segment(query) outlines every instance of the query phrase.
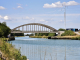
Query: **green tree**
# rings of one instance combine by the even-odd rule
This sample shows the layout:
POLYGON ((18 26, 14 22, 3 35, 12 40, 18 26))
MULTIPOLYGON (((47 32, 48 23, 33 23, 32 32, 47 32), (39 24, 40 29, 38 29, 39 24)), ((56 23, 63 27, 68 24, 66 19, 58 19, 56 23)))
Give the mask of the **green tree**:
POLYGON ((0 28, 2 31, 2 36, 7 37, 7 36, 11 31, 11 29, 9 27, 2 23, 0 23, 0 28))
POLYGON ((57 31, 65 31, 65 29, 61 28, 57 31))
POLYGON ((3 32, 0 28, 0 37, 2 37, 4 33, 3 32))
POLYGON ((63 36, 75 36, 76 35, 73 31, 69 30, 67 30, 62 34, 60 35, 63 36))
POLYGON ((55 36, 57 34, 55 33, 49 33, 48 37, 49 36, 55 36))
POLYGON ((2 22, 2 24, 7 25, 6 22, 2 22))

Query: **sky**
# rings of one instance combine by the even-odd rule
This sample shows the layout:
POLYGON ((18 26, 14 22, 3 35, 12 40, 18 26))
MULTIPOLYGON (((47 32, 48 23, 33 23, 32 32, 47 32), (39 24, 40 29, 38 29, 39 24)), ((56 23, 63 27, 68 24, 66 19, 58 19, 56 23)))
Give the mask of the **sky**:
POLYGON ((33 23, 40 23, 48 25, 56 29, 63 28, 65 28, 64 14, 65 10, 65 5, 66 7, 66 28, 76 28, 80 29, 80 0, 59 0, 61 1, 57 0, 0 0, 0 22, 5 22, 7 23, 7 27, 8 26, 12 29, 16 27, 24 24, 33 23))

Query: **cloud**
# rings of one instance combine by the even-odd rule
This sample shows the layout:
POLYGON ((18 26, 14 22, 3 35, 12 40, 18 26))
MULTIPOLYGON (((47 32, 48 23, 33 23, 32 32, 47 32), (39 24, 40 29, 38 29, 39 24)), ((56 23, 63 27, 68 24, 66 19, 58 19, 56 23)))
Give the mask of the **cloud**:
POLYGON ((8 20, 10 18, 8 16, 4 16, 4 20, 8 20))
POLYGON ((2 6, 0 6, 0 10, 4 10, 5 8, 2 6))
POLYGON ((69 6, 78 5, 80 4, 74 1, 65 2, 61 3, 60 1, 50 4, 47 4, 49 3, 44 4, 43 8, 60 8, 64 6, 69 6))
POLYGON ((7 16, 2 17, 0 14, 0 19, 7 20, 9 20, 9 17, 7 16))
POLYGON ((23 8, 21 6, 17 6, 17 8, 23 8))
POLYGON ((3 18, 0 14, 0 19, 2 19, 3 18))
POLYGON ((34 20, 34 18, 31 18, 27 16, 22 19, 30 20, 34 20))
POLYGON ((42 21, 46 21, 43 19, 39 20, 42 21))
POLYGON ((63 20, 58 21, 62 23, 65 21, 63 20))

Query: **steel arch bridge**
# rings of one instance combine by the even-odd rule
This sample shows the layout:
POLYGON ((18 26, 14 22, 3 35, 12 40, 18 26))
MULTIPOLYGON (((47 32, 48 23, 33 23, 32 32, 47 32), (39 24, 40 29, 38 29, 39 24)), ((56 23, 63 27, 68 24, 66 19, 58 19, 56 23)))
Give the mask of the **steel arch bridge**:
POLYGON ((36 23, 28 23, 30 24, 25 24, 17 27, 11 30, 11 33, 58 33, 58 31, 52 27, 49 26, 44 24, 36 23))

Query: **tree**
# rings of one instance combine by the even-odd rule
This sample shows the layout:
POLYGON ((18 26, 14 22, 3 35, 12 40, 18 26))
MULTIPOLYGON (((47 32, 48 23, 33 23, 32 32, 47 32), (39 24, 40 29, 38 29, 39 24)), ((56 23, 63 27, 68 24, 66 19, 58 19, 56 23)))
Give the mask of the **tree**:
POLYGON ((0 28, 0 37, 2 37, 4 33, 3 32, 0 28))
POLYGON ((2 23, 0 23, 0 28, 2 31, 1 30, 2 34, 1 35, 5 37, 7 37, 8 34, 11 33, 11 29, 9 27, 2 23))
POLYGON ((56 36, 56 33, 49 33, 48 37, 49 36, 56 36))
POLYGON ((69 30, 67 30, 62 34, 60 35, 63 36, 75 36, 76 35, 73 31, 69 30))
POLYGON ((2 22, 2 24, 6 25, 6 22, 2 22))
POLYGON ((57 31, 65 31, 65 29, 61 28, 57 31))

